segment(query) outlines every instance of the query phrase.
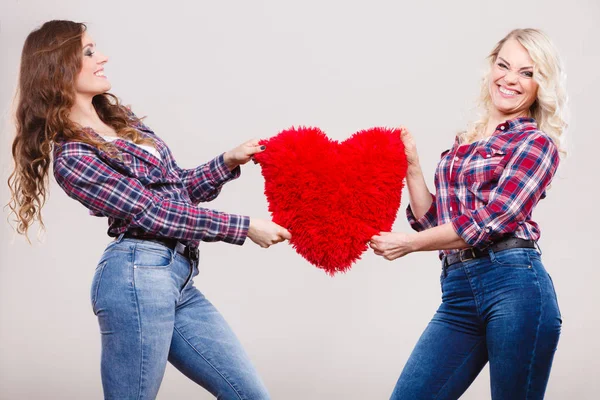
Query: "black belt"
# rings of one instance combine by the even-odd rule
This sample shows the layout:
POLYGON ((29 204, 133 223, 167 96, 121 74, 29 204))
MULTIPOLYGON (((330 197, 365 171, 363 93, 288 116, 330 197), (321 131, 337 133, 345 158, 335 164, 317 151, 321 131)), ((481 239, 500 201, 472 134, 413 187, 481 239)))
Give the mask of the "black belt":
POLYGON ((519 238, 510 238, 496 242, 484 248, 480 249, 473 247, 461 250, 459 252, 450 254, 445 257, 442 266, 447 267, 454 264, 487 256, 489 256, 488 249, 498 252, 504 250, 514 248, 536 248, 536 242, 533 240, 527 240, 519 238))
POLYGON ((126 232, 123 236, 124 238, 128 238, 148 241, 158 243, 165 246, 178 253, 182 255, 192 261, 199 261, 199 249, 187 246, 176 239, 162 238, 157 238, 137 236, 126 232))

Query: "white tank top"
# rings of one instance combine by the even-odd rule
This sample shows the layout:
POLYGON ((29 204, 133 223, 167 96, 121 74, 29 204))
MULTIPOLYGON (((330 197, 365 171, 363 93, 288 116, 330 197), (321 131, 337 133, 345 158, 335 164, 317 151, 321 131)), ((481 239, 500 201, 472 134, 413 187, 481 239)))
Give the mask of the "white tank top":
POLYGON ((111 142, 116 140, 119 139, 125 140, 128 142, 145 150, 160 160, 162 160, 161 156, 155 148, 151 146, 147 145, 133 143, 132 141, 123 138, 117 137, 103 135, 99 135, 101 136, 107 141, 111 142))

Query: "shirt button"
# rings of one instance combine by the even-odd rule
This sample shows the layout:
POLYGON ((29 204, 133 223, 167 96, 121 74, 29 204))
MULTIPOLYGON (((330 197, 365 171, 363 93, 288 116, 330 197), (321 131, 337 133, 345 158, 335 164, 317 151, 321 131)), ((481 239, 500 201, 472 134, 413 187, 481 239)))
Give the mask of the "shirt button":
POLYGON ((459 157, 456 156, 454 159, 455 161, 459 161, 459 157))
POLYGON ((487 153, 486 158, 490 158, 491 156, 492 155, 488 154, 487 153))
POLYGON ((451 206, 449 210, 452 211, 453 211, 453 208, 451 206))
POLYGON ((486 227, 486 230, 488 233, 491 232, 491 227, 486 227))
POLYGON ((505 126, 503 124, 500 128, 501 130, 505 130, 505 126))

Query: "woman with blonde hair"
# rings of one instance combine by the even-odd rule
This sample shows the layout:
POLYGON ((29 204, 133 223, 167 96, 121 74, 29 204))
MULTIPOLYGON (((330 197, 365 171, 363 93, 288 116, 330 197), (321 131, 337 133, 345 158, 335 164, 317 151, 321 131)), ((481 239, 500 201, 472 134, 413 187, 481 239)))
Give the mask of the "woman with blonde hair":
POLYGON ((416 234, 382 233, 371 238, 371 246, 376 254, 392 260, 416 251, 438 250, 442 263, 441 285, 442 303, 416 345, 399 378, 391 399, 458 399, 486 364, 490 363, 492 399, 541 399, 544 395, 560 333, 562 321, 553 284, 543 265, 537 241, 540 236, 540 227, 532 218, 533 209, 544 196, 559 164, 562 136, 567 124, 562 117, 566 101, 561 63, 556 50, 547 36, 536 29, 516 29, 498 42, 489 56, 490 68, 484 79, 481 92, 482 118, 457 137, 451 149, 443 152, 435 173, 436 195, 431 194, 425 184, 413 138, 406 129, 402 133, 409 165, 407 180, 410 198, 407 217, 416 234))
POLYGON ((54 176, 66 193, 89 209, 91 214, 108 218, 108 235, 116 238, 107 246, 98 263, 92 283, 91 298, 93 311, 97 315, 102 337, 101 373, 105 399, 152 399, 156 397, 168 361, 190 378, 220 399, 268 399, 269 395, 237 338, 221 315, 192 283, 198 272, 198 241, 222 241, 240 246, 248 237, 263 248, 290 238, 288 231, 272 222, 198 207, 199 203, 215 199, 224 183, 240 176, 240 166, 248 162, 255 153, 265 150, 255 141, 249 141, 194 169, 180 169, 166 143, 109 92, 111 86, 103 70, 108 59, 98 51, 84 24, 70 21, 50 21, 28 35, 22 51, 16 118, 16 137, 12 147, 15 169, 8 181, 13 196, 10 205, 17 218, 17 231, 25 235, 34 220, 43 224, 40 212, 46 196, 48 172, 52 159, 54 176))

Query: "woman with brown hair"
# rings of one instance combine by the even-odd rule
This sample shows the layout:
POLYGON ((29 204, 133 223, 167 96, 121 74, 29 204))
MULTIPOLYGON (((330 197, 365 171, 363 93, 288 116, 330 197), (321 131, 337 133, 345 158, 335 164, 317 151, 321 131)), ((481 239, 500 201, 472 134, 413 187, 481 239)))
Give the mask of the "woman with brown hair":
POLYGON ((108 235, 116 238, 107 246, 96 268, 91 291, 92 308, 98 318, 102 339, 102 381, 106 398, 151 399, 156 397, 168 361, 220 399, 268 399, 268 393, 235 335, 221 315, 193 284, 193 277, 198 274, 198 241, 222 241, 241 246, 248 237, 263 248, 290 238, 290 232, 272 222, 198 207, 198 203, 212 200, 218 195, 223 184, 240 176, 240 166, 248 162, 254 154, 264 150, 256 141, 249 141, 194 169, 182 169, 176 163, 168 145, 108 91, 112 88, 102 68, 108 59, 97 50, 84 24, 70 21, 50 21, 28 35, 22 51, 16 115, 16 136, 12 148, 16 168, 8 180, 12 195, 10 207, 17 217, 17 232, 26 235, 32 223, 37 220, 43 226, 41 210, 45 200, 49 169, 53 159, 54 177, 66 193, 89 209, 91 215, 108 217, 108 235))

